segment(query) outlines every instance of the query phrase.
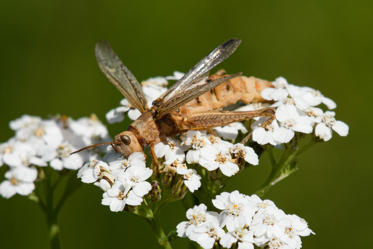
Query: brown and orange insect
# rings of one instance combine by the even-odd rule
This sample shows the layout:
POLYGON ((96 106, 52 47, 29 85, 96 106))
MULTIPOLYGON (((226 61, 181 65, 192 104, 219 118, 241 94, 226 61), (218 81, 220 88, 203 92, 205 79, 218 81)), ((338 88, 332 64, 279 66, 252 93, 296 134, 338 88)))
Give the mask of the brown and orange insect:
MULTIPOLYGON (((260 92, 265 88, 271 87, 271 82, 251 77, 241 76, 241 73, 228 75, 222 70, 212 75, 208 76, 209 71, 231 55, 239 45, 241 41, 236 39, 232 39, 219 46, 197 64, 160 97, 154 101, 152 107, 148 108, 141 86, 134 76, 122 62, 112 49, 108 42, 103 41, 96 44, 95 53, 100 68, 117 89, 121 92, 128 101, 143 114, 129 126, 128 130, 122 132, 115 136, 114 141, 106 144, 111 144, 115 151, 127 157, 133 152, 142 152, 146 145, 150 146, 153 158, 157 161, 154 151, 154 145, 168 137, 189 130, 202 130, 225 125, 233 122, 251 119, 255 117, 262 116, 274 117, 273 108, 265 108, 255 111, 223 111, 222 108, 240 101, 249 103, 265 101, 261 98, 260 92)), ((96 144, 81 149, 77 152, 103 144, 96 144)))

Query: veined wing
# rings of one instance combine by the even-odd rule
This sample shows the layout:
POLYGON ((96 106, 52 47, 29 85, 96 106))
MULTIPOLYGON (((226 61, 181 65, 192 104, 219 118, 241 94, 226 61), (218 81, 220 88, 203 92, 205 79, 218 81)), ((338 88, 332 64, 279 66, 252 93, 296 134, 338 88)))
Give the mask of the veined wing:
POLYGON ((195 87, 192 87, 182 92, 180 92, 168 101, 159 106, 158 105, 156 118, 158 119, 165 115, 166 114, 172 111, 194 99, 198 97, 204 93, 212 89, 225 82, 226 81, 241 75, 243 73, 238 73, 231 75, 227 76, 214 80, 211 81, 207 80, 203 84, 199 84, 195 87))
POLYGON ((231 39, 214 49, 210 54, 205 57, 199 62, 187 73, 178 81, 165 93, 161 97, 155 101, 158 113, 157 118, 159 118, 169 112, 175 109, 179 106, 179 100, 181 103, 184 99, 179 97, 181 95, 185 95, 186 92, 192 92, 203 85, 203 81, 201 85, 201 79, 208 74, 208 72, 227 58, 234 52, 241 42, 240 40, 236 39, 231 39), (171 106, 169 102, 173 103, 171 106), (164 108, 167 106, 169 108, 164 108), (160 108, 162 110, 160 113, 160 108))
POLYGON ((100 68, 107 77, 119 91, 123 94, 130 104, 137 108, 142 113, 147 110, 147 106, 146 99, 142 90, 141 86, 133 74, 129 70, 122 62, 117 55, 113 50, 110 45, 107 41, 101 41, 96 44, 95 51, 96 56, 98 64, 100 68))

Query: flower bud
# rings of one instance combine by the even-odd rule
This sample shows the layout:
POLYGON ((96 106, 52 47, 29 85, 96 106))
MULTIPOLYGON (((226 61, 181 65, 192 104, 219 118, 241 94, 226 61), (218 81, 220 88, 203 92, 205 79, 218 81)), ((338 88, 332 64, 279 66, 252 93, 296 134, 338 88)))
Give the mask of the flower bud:
POLYGON ((179 178, 176 183, 176 184, 173 185, 172 189, 172 193, 173 197, 177 200, 184 198, 185 195, 187 191, 187 187, 185 186, 184 181, 182 178, 179 178))
POLYGON ((150 199, 154 202, 156 202, 160 200, 161 198, 161 194, 162 192, 159 182, 155 180, 153 180, 151 184, 152 186, 152 188, 149 194, 150 199))
POLYGON ((173 174, 169 173, 164 173, 162 179, 162 183, 165 187, 169 187, 171 184, 173 180, 174 176, 173 174))

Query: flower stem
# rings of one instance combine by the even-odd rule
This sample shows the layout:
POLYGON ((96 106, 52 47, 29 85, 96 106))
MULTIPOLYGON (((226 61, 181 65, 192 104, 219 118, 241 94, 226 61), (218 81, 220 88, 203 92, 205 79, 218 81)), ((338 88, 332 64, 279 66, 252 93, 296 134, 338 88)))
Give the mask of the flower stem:
POLYGON ((57 222, 57 216, 52 214, 51 215, 47 215, 47 221, 49 233, 49 240, 50 248, 53 249, 60 249, 59 228, 59 226, 57 222))
POLYGON ((294 139, 294 142, 288 146, 286 150, 283 153, 279 161, 277 161, 273 153, 272 149, 269 150, 269 155, 272 166, 272 170, 269 176, 263 185, 256 193, 258 196, 262 197, 268 192, 271 187, 280 181, 286 178, 296 171, 298 170, 296 163, 296 158, 302 153, 308 149, 315 144, 318 140, 312 139, 306 144, 302 147, 298 144, 300 139, 294 139))
POLYGON ((167 249, 172 249, 172 247, 168 239, 168 237, 165 233, 159 222, 158 222, 156 218, 152 217, 154 218, 147 218, 146 220, 152 229, 153 232, 156 237, 159 244, 162 248, 167 249))

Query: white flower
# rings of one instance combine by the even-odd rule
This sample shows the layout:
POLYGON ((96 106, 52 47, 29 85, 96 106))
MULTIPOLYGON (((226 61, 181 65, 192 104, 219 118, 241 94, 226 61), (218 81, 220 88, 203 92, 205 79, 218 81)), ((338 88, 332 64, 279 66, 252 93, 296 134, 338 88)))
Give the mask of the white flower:
POLYGON ((321 117, 321 122, 316 125, 315 130, 315 135, 321 139, 325 141, 327 141, 331 139, 332 135, 332 129, 336 132, 341 136, 347 136, 349 131, 349 128, 347 124, 341 121, 337 121, 335 118, 335 112, 330 111, 326 111, 321 117))
POLYGON ((219 127, 215 127, 214 130, 219 136, 225 139, 230 140, 235 140, 237 136, 239 131, 240 131, 244 134, 248 132, 244 125, 240 122, 234 122, 225 126, 219 127))
POLYGON ((21 166, 12 169, 5 173, 5 178, 8 180, 3 181, 0 185, 0 194, 5 198, 9 198, 16 194, 24 195, 29 195, 34 190, 35 186, 33 182, 37 179, 37 170, 34 168, 30 168, 21 166))
POLYGON ((220 244, 225 248, 231 248, 233 243, 237 243, 238 241, 238 249, 254 249, 254 245, 253 232, 249 230, 249 226, 245 224, 240 224, 240 222, 233 224, 235 225, 228 228, 228 233, 222 236, 220 240, 220 244))
POLYGON ((179 237, 185 237, 190 235, 196 227, 203 224, 209 219, 211 219, 211 216, 216 216, 216 213, 211 212, 207 212, 207 208, 205 204, 201 204, 197 206, 197 205, 192 208, 189 208, 186 213, 186 217, 190 220, 187 222, 182 222, 177 225, 177 232, 179 237))
POLYGON ((57 123, 53 120, 42 120, 38 117, 33 117, 25 115, 20 118, 10 122, 10 127, 16 131, 16 139, 24 142, 28 142, 34 146, 40 146, 40 144, 46 144, 53 147, 57 146, 61 142, 63 138, 62 133, 57 123))
POLYGON ((174 75, 168 76, 165 78, 168 80, 177 80, 181 79, 184 75, 184 73, 178 71, 174 71, 173 74, 174 75))
POLYGON ((87 183, 94 183, 98 182, 98 186, 102 188, 105 191, 111 187, 114 183, 114 176, 112 176, 111 172, 107 163, 99 160, 94 159, 88 163, 85 164, 78 172, 78 178, 81 178, 82 182, 87 183))
POLYGON ((189 169, 185 167, 177 167, 176 171, 177 173, 178 174, 183 176, 184 182, 184 183, 191 193, 192 192, 193 192, 201 187, 201 176, 198 175, 196 170, 192 169, 189 169))
POLYGON ((116 212, 123 211, 123 210, 127 203, 128 194, 129 188, 117 181, 114 185, 103 194, 102 205, 110 206, 109 207, 112 212, 116 212))
POLYGON ((187 210, 186 216, 190 220, 186 222, 182 222, 177 225, 177 233, 179 237, 187 237, 191 240, 197 242, 201 247, 209 249, 213 247, 214 243, 220 239, 224 234, 224 230, 219 226, 220 222, 217 214, 213 212, 207 212, 207 207, 203 204, 199 205, 187 210))
POLYGON ((32 146, 31 144, 23 142, 18 141, 14 139, 10 139, 6 145, 3 145, 3 150, 2 159, 4 163, 12 167, 19 167, 24 166, 26 167, 32 165, 42 166, 46 166, 47 165, 45 161, 38 157, 35 150, 32 146))
POLYGON ((108 138, 108 131, 104 125, 99 120, 96 115, 91 115, 89 118, 85 117, 79 119, 75 121, 71 121, 69 125, 69 127, 75 134, 82 136, 84 144, 92 144, 102 140, 108 138))
POLYGON ((140 205, 142 201, 142 197, 147 194, 148 194, 151 189, 151 185, 150 183, 146 181, 152 174, 152 170, 148 168, 139 166, 133 166, 128 168, 125 172, 118 176, 118 180, 122 182, 125 186, 127 186, 131 188, 131 190, 128 197, 132 197, 126 202, 130 205, 135 206, 140 205))
POLYGON ((237 158, 241 158, 247 162, 253 165, 258 165, 259 161, 258 155, 255 152, 252 148, 244 145, 240 143, 236 143, 238 144, 234 144, 233 147, 230 148, 230 152, 237 158))
POLYGON ((176 160, 180 162, 182 162, 185 160, 185 156, 184 149, 180 144, 180 142, 174 139, 168 138, 167 139, 166 143, 161 142, 155 145, 154 149, 155 153, 158 158, 165 158, 165 164, 170 164, 176 160))
POLYGON ((272 86, 273 84, 274 88, 267 88, 262 91, 261 94, 262 97, 267 100, 282 101, 286 98, 287 98, 289 94, 287 89, 288 85, 287 81, 286 79, 282 77, 278 77, 275 81, 272 82, 272 86))
POLYGON ((212 202, 217 209, 221 210, 220 214, 208 211, 204 203, 187 210, 187 217, 190 221, 185 221, 178 224, 177 229, 177 233, 179 237, 188 237, 189 239, 198 243, 204 248, 212 248, 217 241, 223 248, 255 249, 254 247, 277 249, 299 249, 301 246, 301 236, 308 236, 314 233, 308 227, 307 223, 301 218, 295 215, 287 215, 281 210, 270 200, 262 200, 256 195, 249 196, 241 194, 237 190, 230 193, 224 192, 216 197, 212 202))
POLYGON ((209 137, 205 131, 199 131, 189 130, 188 132, 184 133, 181 137, 182 142, 181 144, 186 146, 190 148, 187 153, 186 156, 186 160, 189 164, 198 163, 199 163, 201 149, 207 146, 211 145, 211 140, 210 142, 209 137))
POLYGON ((200 152, 199 164, 208 170, 211 171, 215 170, 219 168, 223 174, 230 177, 236 174, 239 170, 239 168, 232 158, 231 154, 229 153, 229 149, 233 146, 232 144, 221 140, 218 144, 208 146, 201 149, 200 152))
POLYGON ((226 192, 221 193, 221 194, 216 196, 216 198, 212 200, 213 205, 218 209, 221 210, 222 226, 226 226, 230 230, 234 230, 239 223, 239 225, 246 224, 250 224, 253 215, 256 210, 255 204, 251 202, 244 196, 246 195, 240 194, 237 190, 230 193, 226 192))
POLYGON ((294 136, 294 131, 283 127, 280 127, 277 120, 271 121, 273 122, 265 127, 265 128, 261 126, 265 119, 258 119, 260 120, 254 122, 252 126, 253 132, 252 137, 253 141, 257 142, 257 143, 262 145, 267 144, 276 145, 289 142, 294 136))
POLYGON ((286 215, 279 223, 280 229, 276 231, 274 237, 278 239, 278 241, 280 241, 283 246, 290 246, 288 247, 293 248, 297 249, 302 247, 300 246, 302 245, 300 236, 309 236, 310 234, 314 234, 312 230, 309 229, 307 224, 306 221, 299 217, 295 215, 286 215))
POLYGON ((255 237, 255 243, 260 246, 267 242, 275 235, 281 232, 281 226, 280 221, 285 217, 285 213, 281 210, 273 206, 266 207, 268 208, 258 210, 253 217, 252 223, 250 225, 255 237))
POLYGON ((303 110, 307 109, 308 107, 317 106, 321 104, 321 103, 325 104, 328 108, 328 109, 332 109, 336 108, 336 103, 332 100, 322 95, 320 91, 313 89, 309 87, 300 87, 292 85, 288 85, 287 88, 289 92, 289 94, 293 99, 297 107, 303 110))
POLYGON ((109 123, 111 124, 120 122, 124 120, 124 113, 128 112, 130 109, 128 101, 126 99, 122 99, 121 103, 120 101, 120 106, 111 110, 106 114, 106 118, 109 123))
POLYGON ((198 243, 201 247, 205 249, 209 249, 213 248, 215 242, 220 240, 220 239, 225 233, 223 229, 219 226, 219 220, 216 216, 212 216, 204 225, 196 227, 189 237, 192 240, 198 243))
POLYGON ((132 120, 136 120, 139 116, 140 118, 141 114, 140 111, 134 108, 131 107, 127 99, 122 99, 120 103, 120 106, 111 110, 106 114, 106 118, 110 124, 119 122, 123 121, 125 112, 128 112, 128 117, 132 120))
POLYGON ((110 170, 113 175, 117 176, 122 172, 126 171, 129 167, 133 166, 146 167, 145 158, 145 154, 141 152, 135 152, 129 155, 128 159, 125 158, 120 154, 112 150, 111 150, 105 155, 104 160, 108 163, 110 170))
POLYGON ((150 183, 145 181, 152 175, 152 170, 148 168, 139 166, 132 166, 125 171, 120 174, 112 187, 106 191, 103 195, 102 204, 110 206, 110 210, 114 212, 124 211, 123 210, 126 205, 137 206, 141 204, 143 200, 143 196, 149 193, 151 189, 150 183))
POLYGON ((297 132, 305 133, 310 134, 313 130, 313 124, 312 120, 308 116, 299 114, 299 113, 294 105, 286 104, 278 107, 276 111, 276 118, 281 124, 283 126, 289 129, 293 130, 297 132))
POLYGON ((83 164, 85 160, 84 155, 85 157, 87 152, 83 152, 71 155, 71 153, 75 151, 77 148, 67 142, 64 142, 58 146, 54 152, 54 156, 55 158, 50 162, 50 166, 56 170, 61 170, 64 168, 71 169, 75 170, 80 168, 83 164))

